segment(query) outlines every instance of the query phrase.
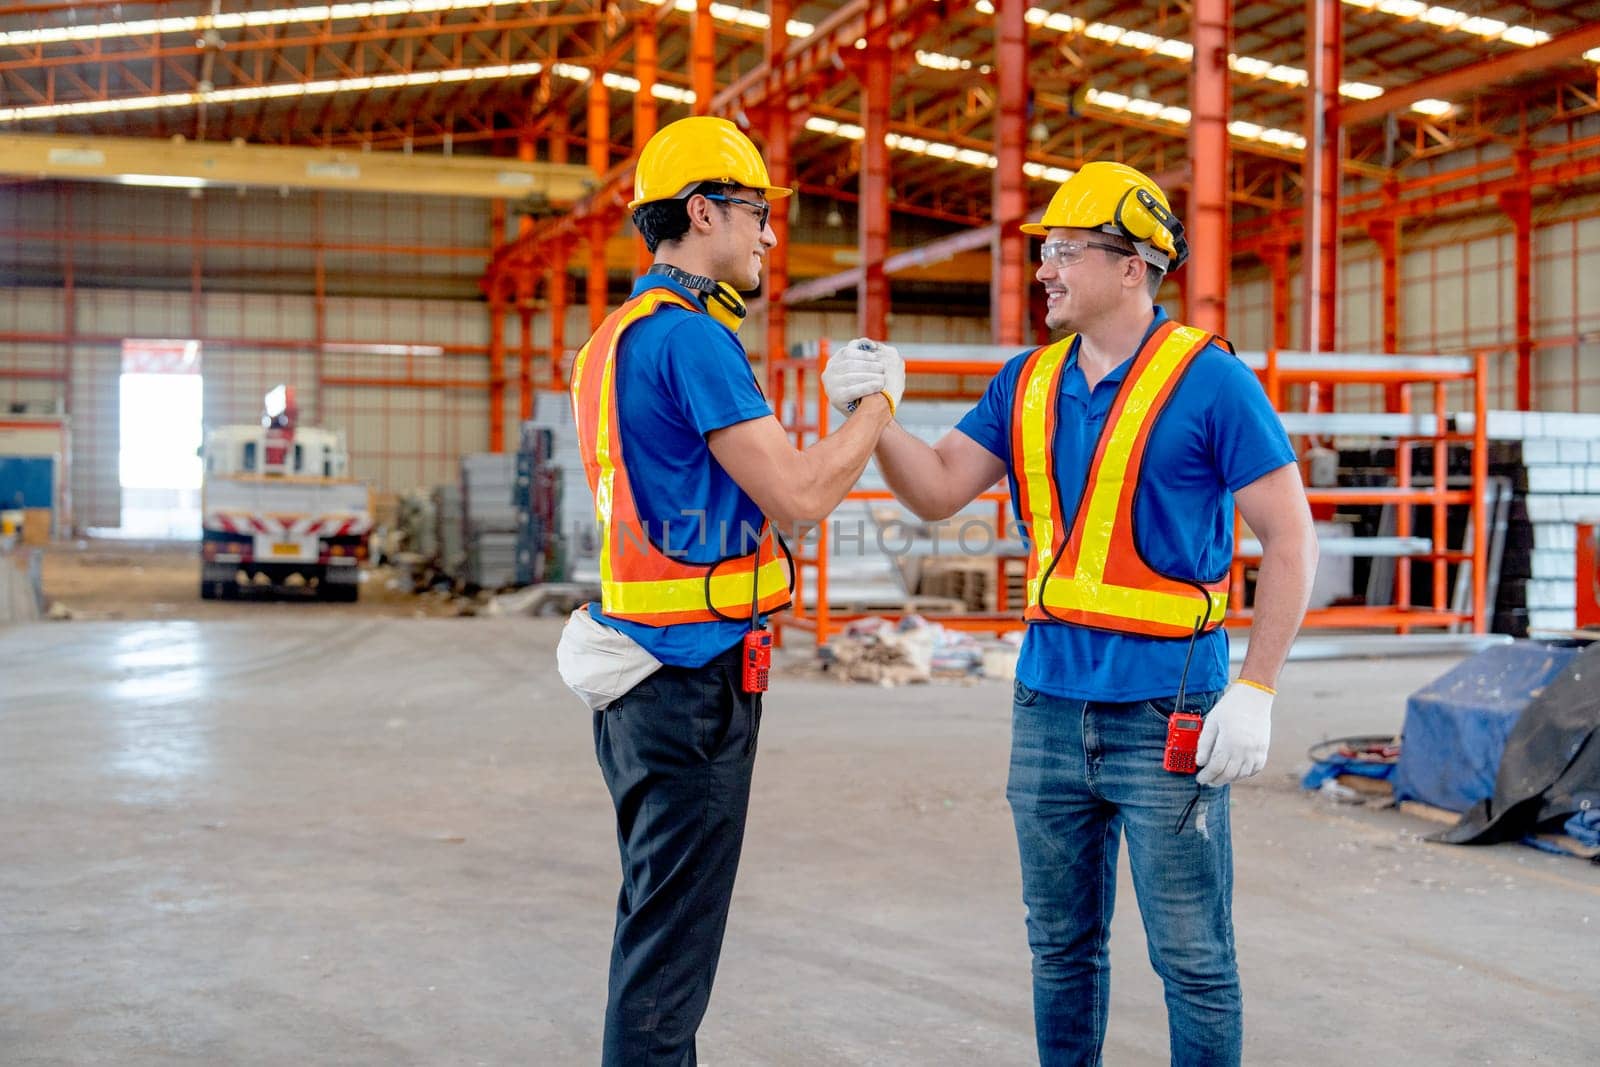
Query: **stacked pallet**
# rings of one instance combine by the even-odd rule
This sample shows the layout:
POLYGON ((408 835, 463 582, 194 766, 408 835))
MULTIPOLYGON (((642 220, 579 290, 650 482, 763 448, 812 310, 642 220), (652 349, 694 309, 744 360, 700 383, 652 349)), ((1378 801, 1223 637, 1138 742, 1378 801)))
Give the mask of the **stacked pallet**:
POLYGON ((515 456, 501 453, 477 453, 463 456, 461 462, 461 488, 465 568, 461 575, 466 584, 483 589, 497 589, 516 584, 517 511, 513 499, 513 490, 516 479, 515 456))
POLYGON ((562 474, 555 461, 555 434, 552 428, 541 428, 530 422, 523 425, 516 463, 514 502, 517 512, 516 581, 520 586, 564 580, 566 553, 561 528, 562 474))
POLYGON ((448 484, 435 487, 433 494, 434 537, 437 548, 438 565, 441 572, 448 576, 460 575, 465 568, 466 556, 463 532, 463 519, 461 490, 459 485, 448 484))
POLYGON ((1489 412, 1487 431, 1492 441, 1491 472, 1509 478, 1513 489, 1493 630, 1524 636, 1531 630, 1563 631, 1575 628, 1576 522, 1600 516, 1600 415, 1561 413, 1489 412))
POLYGON ((1008 610, 1021 611, 1026 602, 1026 559, 1011 559, 1006 561, 1005 574, 1008 610))
POLYGON ((945 598, 959 602, 966 611, 980 612, 993 610, 994 600, 993 588, 995 565, 994 557, 950 558, 930 557, 923 560, 917 592, 919 596, 945 598))
POLYGON ((562 581, 595 581, 598 577, 599 530, 595 517, 595 503, 584 469, 570 399, 566 393, 540 392, 537 396, 532 418, 522 429, 523 443, 530 441, 529 435, 538 431, 548 431, 548 453, 541 463, 555 494, 555 509, 549 521, 560 537, 562 581))
MULTIPOLYGON (((1491 570, 1490 631, 1524 637, 1531 631, 1565 631, 1575 627, 1575 522, 1600 515, 1600 416, 1568 413, 1490 411, 1487 420, 1489 478, 1509 490, 1503 531, 1497 535, 1493 491, 1485 520, 1490 532, 1490 567, 1498 541, 1501 549, 1499 570, 1491 570)), ((1340 451, 1340 485, 1392 485, 1393 448, 1340 451)), ((1392 516, 1380 515, 1384 508, 1347 508, 1358 519, 1354 532, 1361 537, 1393 532, 1392 516)), ((1448 450, 1446 475, 1452 488, 1471 485, 1471 449, 1454 445, 1448 450)), ((1448 544, 1458 549, 1468 544, 1468 509, 1462 505, 1448 508, 1448 544)), ((1377 579, 1389 580, 1388 561, 1376 561, 1369 579, 1364 561, 1357 560, 1356 588, 1366 585, 1370 600, 1377 579)), ((1412 452, 1414 484, 1428 485, 1433 477, 1431 449, 1419 448, 1412 452)), ((1413 603, 1425 604, 1431 594, 1427 562, 1412 564, 1413 603)), ((1432 523, 1429 508, 1413 508, 1412 531, 1426 534, 1432 523)), ((1459 432, 1471 432, 1472 415, 1463 413, 1454 419, 1459 432)), ((1449 581, 1455 587, 1457 567, 1451 564, 1449 581)), ((1378 599, 1388 596, 1386 584, 1378 599)))

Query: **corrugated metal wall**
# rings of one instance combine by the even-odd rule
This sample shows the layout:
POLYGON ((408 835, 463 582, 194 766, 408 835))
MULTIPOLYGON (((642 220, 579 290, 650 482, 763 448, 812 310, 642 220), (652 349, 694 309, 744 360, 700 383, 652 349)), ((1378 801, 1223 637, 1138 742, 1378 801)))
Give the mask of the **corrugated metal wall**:
MULTIPOLYGON (((1493 350, 1490 405, 1507 409, 1515 406, 1515 259, 1513 235, 1504 219, 1486 218, 1406 230, 1400 257, 1399 350, 1426 353, 1493 350)), ((1534 409, 1600 412, 1600 201, 1565 204, 1560 211, 1536 212, 1532 241, 1533 268, 1532 303, 1534 338, 1545 340, 1535 350, 1534 409)), ((1382 351, 1382 265, 1376 245, 1357 241, 1343 246, 1337 344, 1342 351, 1382 351)), ((1252 270, 1235 278, 1229 300, 1229 333, 1239 348, 1259 349, 1272 346, 1271 282, 1262 270, 1252 270)), ((1292 264, 1289 290, 1291 348, 1301 337, 1301 292, 1297 264, 1292 264)))
MULTIPOLYGON (((255 421, 263 393, 281 381, 297 385, 306 418, 347 433, 355 472, 388 492, 454 480, 459 455, 488 448, 488 313, 478 287, 489 242, 489 208, 483 203, 419 198, 211 193, 195 200, 181 191, 40 183, 14 186, 0 202, 0 229, 16 238, 0 247, 0 406, 52 412, 70 406, 74 425, 73 478, 79 525, 116 525, 119 516, 117 402, 121 339, 128 337, 202 338, 207 424, 255 421), (320 254, 325 278, 323 384, 317 389, 315 272, 320 254), (69 325, 65 284, 69 263, 76 311, 69 325)), ((1513 250, 1508 224, 1490 216, 1466 224, 1407 226, 1403 239, 1401 348, 1414 352, 1510 345, 1513 339, 1513 250)), ((1541 347, 1536 362, 1537 407, 1600 411, 1600 200, 1536 205, 1534 319, 1538 337, 1575 339, 1564 347, 1541 347)), ((1381 288, 1376 247, 1354 242, 1344 248, 1338 345, 1350 351, 1381 348, 1381 288)), ((1236 275, 1230 302, 1230 333, 1242 348, 1265 348, 1271 341, 1270 282, 1258 268, 1236 275)), ((987 319, 956 314, 892 316, 891 339, 903 342, 987 343, 987 319)), ((790 341, 850 337, 857 331, 852 311, 796 311, 789 314, 790 341)), ((506 442, 514 444, 518 407, 518 320, 506 319, 506 442)), ((550 323, 540 314, 532 323, 536 384, 543 384, 550 323)), ((587 309, 570 307, 565 335, 574 348, 587 336, 587 309)), ((1510 407, 1510 357, 1500 357, 1493 404, 1510 407)), ((752 350, 765 345, 765 324, 758 314, 745 327, 752 350)), ((1377 403, 1374 392, 1340 397, 1341 407, 1377 403)), ((1298 333, 1298 282, 1291 280, 1291 322, 1298 333)))

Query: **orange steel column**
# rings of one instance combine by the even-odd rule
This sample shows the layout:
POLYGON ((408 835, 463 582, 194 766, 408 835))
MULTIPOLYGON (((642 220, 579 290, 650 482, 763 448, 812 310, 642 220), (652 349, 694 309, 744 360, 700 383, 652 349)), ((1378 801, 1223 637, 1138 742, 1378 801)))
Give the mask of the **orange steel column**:
POLYGON ((1024 339, 1027 291, 1026 260, 1028 238, 1016 228, 1024 220, 1028 205, 1024 164, 1026 155, 1027 117, 1027 51, 1025 14, 1028 0, 997 0, 995 18, 997 40, 995 64, 999 99, 995 151, 998 163, 993 180, 993 217, 998 229, 992 248, 991 301, 992 341, 997 344, 1020 344, 1024 339))
POLYGON ((324 225, 323 196, 319 191, 313 197, 313 221, 315 246, 313 267, 314 279, 313 328, 314 337, 312 409, 317 420, 324 420, 328 416, 324 407, 324 385, 327 333, 326 264, 324 249, 324 225))
POLYGON ((588 243, 589 257, 587 273, 585 298, 588 309, 588 319, 591 333, 599 329, 607 312, 608 290, 606 252, 607 229, 603 219, 595 219, 588 224, 588 243))
POLYGON ((519 322, 519 366, 518 370, 519 404, 519 419, 523 422, 531 420, 533 412, 533 395, 532 372, 533 353, 532 336, 533 308, 527 298, 519 302, 518 310, 519 322))
MULTIPOLYGON (((550 384, 553 389, 565 389, 566 385, 562 372, 568 291, 567 270, 571 248, 564 242, 557 242, 553 248, 546 280, 550 319, 550 384)), ((565 163, 569 160, 568 124, 565 112, 559 112, 551 118, 548 136, 549 157, 551 162, 565 163)))
MULTIPOLYGON (((787 255, 788 251, 790 197, 772 200, 770 223, 778 242, 768 255, 765 285, 767 324, 766 355, 769 371, 786 352, 786 308, 782 299, 788 283, 787 255)), ((775 186, 791 186, 792 170, 791 157, 789 95, 781 85, 774 85, 774 91, 769 93, 766 120, 767 143, 765 155, 770 177, 775 186)), ((770 0, 766 47, 769 69, 777 69, 788 43, 787 23, 790 11, 790 0, 770 0)), ((774 397, 775 405, 782 398, 774 397)))
POLYGON ((554 163, 567 163, 569 159, 569 144, 568 139, 569 131, 567 115, 562 110, 551 117, 548 128, 548 138, 549 160, 554 163))
POLYGON ((880 32, 869 38, 862 62, 864 139, 862 143, 858 227, 859 247, 864 274, 858 301, 858 330, 862 335, 879 340, 886 339, 888 333, 889 285, 883 262, 889 254, 889 156, 885 139, 888 129, 891 82, 890 54, 884 35, 880 32))
POLYGON ((562 373, 565 344, 565 332, 568 298, 568 286, 567 271, 568 249, 564 243, 557 245, 554 251, 553 262, 548 271, 547 286, 550 323, 550 344, 551 384, 553 388, 563 389, 567 386, 562 373))
POLYGON ((1190 205, 1191 251, 1185 286, 1188 321, 1198 328, 1225 335, 1231 240, 1229 185, 1230 154, 1227 128, 1231 106, 1228 58, 1231 32, 1230 0, 1195 0, 1192 17, 1194 54, 1190 95, 1193 111, 1189 148, 1193 180, 1190 205))
MULTIPOLYGON (((518 272, 519 359, 518 376, 520 421, 526 422, 532 418, 533 399, 532 368, 533 356, 532 333, 533 309, 532 305, 536 284, 536 278, 531 267, 521 267, 518 272)), ((527 163, 535 160, 535 144, 529 136, 521 135, 518 141, 518 158, 527 163)), ((531 232, 533 221, 527 214, 518 217, 518 236, 531 232)))
POLYGON ((1261 251, 1270 276, 1272 321, 1272 348, 1280 351, 1288 348, 1291 344, 1289 251, 1285 244, 1270 244, 1261 251))
POLYGON ((1499 193, 1500 206, 1512 222, 1514 233, 1514 277, 1516 368, 1516 402, 1518 410, 1531 410, 1533 400, 1531 292, 1532 286, 1532 249, 1531 186, 1529 176, 1532 151, 1525 146, 1516 151, 1516 173, 1521 183, 1519 187, 1499 193))
MULTIPOLYGON (((77 301, 75 241, 68 239, 61 242, 62 271, 61 338, 64 347, 61 386, 62 406, 65 413, 75 419, 78 414, 74 407, 74 388, 77 321, 77 301)), ((63 459, 64 468, 62 475, 68 495, 67 510, 75 532, 88 526, 87 510, 80 520, 71 497, 72 462, 69 447, 63 459)), ((75 228, 71 183, 59 183, 59 200, 64 228, 70 234, 75 228)), ((320 241, 320 228, 316 233, 320 241)))
POLYGON ((504 332, 506 307, 498 292, 491 298, 490 309, 489 383, 488 395, 489 409, 489 433, 488 450, 492 452, 504 451, 504 444, 505 344, 504 332))
MULTIPOLYGON (((658 118, 654 89, 656 83, 658 57, 657 40, 657 23, 653 13, 644 7, 635 25, 634 33, 635 55, 635 75, 641 86, 634 99, 634 152, 636 158, 657 128, 658 118)), ((636 240, 636 271, 642 275, 653 263, 653 254, 649 252, 641 238, 636 240)))
POLYGON ((1308 70, 1306 136, 1303 188, 1305 204, 1302 256, 1303 313, 1305 317, 1303 348, 1312 352, 1333 350, 1335 341, 1339 233, 1338 210, 1340 187, 1340 132, 1338 124, 1339 87, 1342 65, 1340 0, 1306 0, 1308 70))
MULTIPOLYGON (((589 255, 586 294, 590 331, 598 330, 606 314, 607 288, 606 241, 608 227, 604 218, 597 215, 590 219, 586 228, 589 255)), ((610 108, 609 93, 597 70, 589 85, 587 120, 587 165, 600 177, 610 169, 609 135, 610 127, 610 108)))
MULTIPOLYGON (((1399 350, 1399 266, 1400 220, 1397 214, 1389 217, 1369 222, 1367 227, 1368 233, 1379 249, 1381 274, 1381 310, 1382 352, 1396 354, 1399 350)), ((1390 384, 1385 386, 1386 409, 1392 412, 1401 411, 1400 395, 1404 385, 1390 384)), ((1384 186, 1385 204, 1393 205, 1398 197, 1398 184, 1390 179, 1384 186)))
POLYGON ((691 86, 695 95, 693 113, 697 115, 708 115, 715 90, 715 30, 711 12, 711 0, 698 0, 692 22, 691 53, 691 86))
MULTIPOLYGON (((505 321, 506 311, 504 279, 496 277, 489 296, 490 330, 488 398, 489 408, 489 452, 501 452, 504 447, 504 398, 506 385, 505 366, 505 321)), ((494 200, 491 204, 490 243, 494 249, 505 243, 506 205, 505 200, 494 200)))

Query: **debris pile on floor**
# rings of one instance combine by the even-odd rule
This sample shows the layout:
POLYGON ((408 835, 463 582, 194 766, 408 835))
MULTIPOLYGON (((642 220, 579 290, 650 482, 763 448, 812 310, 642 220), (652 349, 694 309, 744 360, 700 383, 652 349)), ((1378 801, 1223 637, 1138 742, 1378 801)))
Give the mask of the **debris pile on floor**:
POLYGON ((598 586, 585 583, 543 583, 491 596, 477 608, 476 614, 486 617, 527 616, 546 615, 564 617, 578 607, 600 598, 601 592, 598 586))
POLYGON ((1338 803, 1361 804, 1373 800, 1386 804, 1393 802, 1392 778, 1401 749, 1399 736, 1359 736, 1323 742, 1307 752, 1312 764, 1301 779, 1302 788, 1317 791, 1324 797, 1338 803))
POLYGON ((962 631, 951 629, 916 615, 906 615, 898 624, 876 616, 854 620, 817 652, 820 669, 843 679, 889 687, 935 680, 960 680, 996 674, 1009 677, 1015 663, 1015 651, 1020 643, 1020 634, 1008 634, 999 644, 987 644, 962 631))

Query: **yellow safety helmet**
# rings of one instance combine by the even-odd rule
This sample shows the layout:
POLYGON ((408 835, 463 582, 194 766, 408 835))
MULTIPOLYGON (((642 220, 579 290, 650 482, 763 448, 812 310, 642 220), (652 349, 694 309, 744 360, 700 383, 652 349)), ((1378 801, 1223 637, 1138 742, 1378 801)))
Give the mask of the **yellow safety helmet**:
POLYGON ((772 186, 765 163, 753 142, 732 122, 721 117, 695 116, 672 122, 655 133, 642 150, 635 171, 635 197, 628 205, 630 211, 647 202, 677 198, 685 189, 701 182, 719 182, 763 190, 768 200, 789 196, 792 189, 772 186))
POLYGON ((1182 224, 1171 211, 1167 197, 1151 179, 1134 168, 1115 162, 1089 162, 1059 187, 1049 203, 1040 222, 1021 224, 1023 233, 1045 237, 1050 229, 1060 227, 1096 230, 1128 239, 1146 262, 1170 274, 1188 258, 1188 247, 1182 224))

